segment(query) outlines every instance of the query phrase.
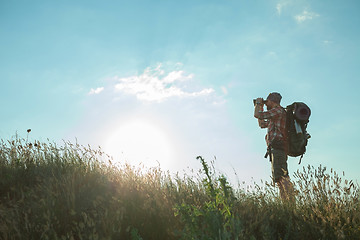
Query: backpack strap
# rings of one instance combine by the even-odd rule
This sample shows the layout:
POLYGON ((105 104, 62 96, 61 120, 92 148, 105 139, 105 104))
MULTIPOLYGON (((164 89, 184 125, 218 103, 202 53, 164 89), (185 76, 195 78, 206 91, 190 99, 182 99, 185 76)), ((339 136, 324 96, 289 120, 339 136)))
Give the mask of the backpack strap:
POLYGON ((263 157, 266 158, 269 156, 269 161, 272 162, 272 158, 271 145, 268 146, 265 156, 263 157))
POLYGON ((301 155, 298 165, 299 164, 300 165, 304 154, 301 155))

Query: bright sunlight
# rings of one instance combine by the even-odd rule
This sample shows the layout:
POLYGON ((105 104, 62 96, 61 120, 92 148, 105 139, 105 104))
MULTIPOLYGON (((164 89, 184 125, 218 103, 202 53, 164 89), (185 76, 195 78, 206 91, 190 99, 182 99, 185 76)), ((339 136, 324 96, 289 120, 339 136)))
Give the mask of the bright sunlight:
POLYGON ((115 129, 113 133, 111 133, 106 142, 104 147, 106 152, 113 156, 115 160, 120 161, 124 160, 131 164, 136 165, 142 163, 148 166, 152 166, 160 164, 163 167, 172 159, 173 155, 172 145, 171 144, 167 132, 159 126, 149 121, 143 120, 135 120, 126 122, 120 125, 118 129, 115 129))

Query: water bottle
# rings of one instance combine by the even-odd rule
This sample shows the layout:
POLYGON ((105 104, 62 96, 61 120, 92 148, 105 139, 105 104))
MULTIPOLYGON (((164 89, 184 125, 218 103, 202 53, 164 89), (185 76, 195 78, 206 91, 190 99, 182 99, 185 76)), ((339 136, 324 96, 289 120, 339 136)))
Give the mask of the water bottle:
POLYGON ((295 128, 297 134, 302 134, 303 133, 302 130, 301 125, 296 121, 298 120, 294 120, 294 124, 295 128))

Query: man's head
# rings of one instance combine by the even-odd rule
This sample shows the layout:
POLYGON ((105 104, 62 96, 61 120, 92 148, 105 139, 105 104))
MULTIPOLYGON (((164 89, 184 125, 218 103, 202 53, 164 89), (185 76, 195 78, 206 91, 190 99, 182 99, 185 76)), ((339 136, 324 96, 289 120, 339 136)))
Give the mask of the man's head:
POLYGON ((282 97, 279 93, 275 92, 273 92, 269 94, 266 100, 266 106, 270 109, 278 105, 280 105, 280 102, 282 97))

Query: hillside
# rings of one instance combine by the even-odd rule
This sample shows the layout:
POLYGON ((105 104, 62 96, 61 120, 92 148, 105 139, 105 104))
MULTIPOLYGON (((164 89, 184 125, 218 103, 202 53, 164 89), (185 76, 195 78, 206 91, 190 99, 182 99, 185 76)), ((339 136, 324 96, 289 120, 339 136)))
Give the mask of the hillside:
POLYGON ((131 166, 127 164, 115 164, 113 160, 99 149, 94 149, 67 142, 60 146, 50 142, 43 143, 37 141, 30 143, 23 139, 1 140, 0 153, 0 239, 142 239, 146 240, 173 239, 360 239, 360 215, 359 186, 351 181, 345 180, 332 170, 327 171, 325 167, 305 167, 292 176, 296 194, 296 202, 282 202, 279 198, 277 190, 272 184, 266 183, 252 187, 230 186, 225 176, 220 175, 202 158, 198 156, 200 171, 194 176, 169 174, 158 168, 149 169, 131 166))

